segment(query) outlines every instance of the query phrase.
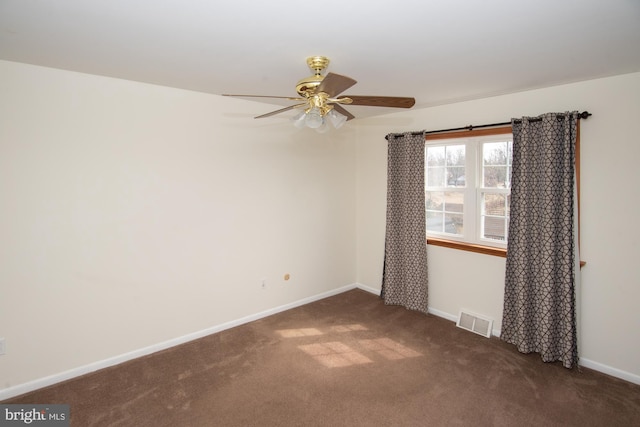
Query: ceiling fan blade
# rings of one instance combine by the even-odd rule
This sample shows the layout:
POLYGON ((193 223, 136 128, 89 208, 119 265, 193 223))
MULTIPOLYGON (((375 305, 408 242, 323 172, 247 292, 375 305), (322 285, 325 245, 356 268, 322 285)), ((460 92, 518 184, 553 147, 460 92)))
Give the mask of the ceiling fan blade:
POLYGON ((305 103, 299 103, 301 104, 297 104, 280 109, 272 112, 268 113, 255 117, 256 119, 261 118, 269 117, 289 110, 303 106, 304 106, 308 105, 305 103))
POLYGON ((333 97, 341 93, 345 90, 349 88, 357 83, 357 81, 349 77, 337 74, 332 73, 328 73, 323 79, 317 88, 315 93, 323 92, 327 93, 329 97, 333 97))
POLYGON ((383 107, 404 108, 410 108, 415 105, 415 99, 410 97, 399 97, 377 96, 368 96, 344 95, 353 101, 349 105, 353 105, 383 107))
POLYGON ((274 96, 254 95, 234 94, 222 94, 222 96, 239 97, 244 97, 265 98, 273 98, 282 99, 293 100, 304 101, 305 99, 300 97, 296 97, 274 96))
POLYGON ((346 116, 347 117, 347 121, 356 118, 352 114, 339 104, 333 104, 333 109, 338 112, 346 116))

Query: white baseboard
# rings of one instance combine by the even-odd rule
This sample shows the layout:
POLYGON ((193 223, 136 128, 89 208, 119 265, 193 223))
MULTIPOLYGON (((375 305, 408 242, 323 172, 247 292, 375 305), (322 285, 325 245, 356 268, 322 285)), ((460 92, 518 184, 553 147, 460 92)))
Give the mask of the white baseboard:
POLYGON ((619 378, 632 383, 640 385, 640 375, 633 374, 628 372, 599 363, 588 359, 580 358, 579 361, 579 365, 583 367, 591 369, 614 377, 619 378))
MULTIPOLYGON (((267 310, 218 325, 199 331, 146 347, 127 353, 79 367, 63 372, 0 390, 0 401, 4 400, 64 381, 102 369, 109 367, 191 341, 228 329, 319 300, 357 288, 376 295, 380 295, 380 290, 359 283, 355 283, 267 310)), ((581 358, 580 365, 636 384, 640 384, 640 376, 587 359, 581 358)), ((429 307, 428 312, 436 316, 455 322, 457 321, 457 316, 429 307)), ((499 336, 501 331, 494 329, 492 332, 494 336, 499 336)))
POLYGON ((64 381, 102 369, 113 366, 163 350, 228 329, 260 319, 284 311, 357 288, 367 288, 352 284, 296 301, 251 315, 234 320, 199 331, 169 340, 113 357, 68 370, 63 372, 0 390, 0 401, 4 400, 64 381))
MULTIPOLYGON (((633 374, 616 368, 587 359, 581 357, 579 360, 579 365, 623 380, 636 384, 640 384, 640 375, 633 374)), ((429 307, 428 312, 436 316, 455 322, 457 321, 457 316, 429 307)), ((500 336, 501 330, 499 329, 492 329, 492 335, 498 337, 500 336)))
POLYGON ((428 313, 451 321, 455 323, 457 320, 457 316, 452 314, 435 309, 431 307, 428 307, 428 313))
POLYGON ((366 291, 375 295, 379 296, 381 291, 380 289, 373 288, 363 284, 357 283, 354 285, 359 289, 366 291))
MULTIPOLYGON (((640 384, 640 375, 633 374, 616 368, 587 359, 580 358, 579 365, 626 381, 636 384, 640 384)), ((428 306, 428 313, 456 323, 457 321, 457 316, 428 306)), ((356 283, 355 287, 380 296, 380 289, 376 289, 359 283, 356 283)), ((494 328, 492 331, 492 336, 500 337, 502 330, 494 328)))

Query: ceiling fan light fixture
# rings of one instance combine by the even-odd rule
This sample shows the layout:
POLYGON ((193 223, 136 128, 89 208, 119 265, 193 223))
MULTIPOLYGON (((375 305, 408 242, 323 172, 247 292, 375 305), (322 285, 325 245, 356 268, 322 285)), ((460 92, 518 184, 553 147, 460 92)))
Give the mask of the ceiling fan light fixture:
POLYGON ((343 115, 333 109, 329 111, 327 115, 332 125, 335 129, 339 129, 347 120, 347 116, 343 115))
POLYGON ((306 113, 305 123, 307 127, 314 129, 319 128, 324 122, 321 111, 316 107, 314 107, 306 113))
POLYGON ((255 95, 222 95, 226 96, 272 98, 288 99, 299 103, 257 116, 256 119, 268 117, 297 108, 305 108, 304 112, 298 114, 291 119, 296 128, 308 127, 313 129, 317 129, 326 124, 336 129, 340 128, 345 122, 355 118, 351 113, 342 107, 343 104, 347 105, 351 104, 361 106, 404 108, 411 108, 415 103, 415 99, 406 97, 374 96, 343 96, 342 93, 357 83, 353 78, 333 73, 323 74, 330 62, 327 57, 321 56, 307 57, 307 64, 315 74, 299 80, 295 88, 299 97, 255 95))
POLYGON ((302 111, 297 114, 291 118, 291 120, 295 128, 302 129, 305 125, 306 114, 305 111, 302 111))

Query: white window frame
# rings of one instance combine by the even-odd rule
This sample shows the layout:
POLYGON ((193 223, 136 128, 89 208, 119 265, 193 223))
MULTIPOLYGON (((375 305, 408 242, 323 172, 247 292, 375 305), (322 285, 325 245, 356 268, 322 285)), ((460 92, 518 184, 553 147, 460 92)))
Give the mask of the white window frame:
MULTIPOLYGON (((513 139, 510 130, 486 134, 465 135, 461 136, 454 134, 449 137, 431 139, 427 137, 425 148, 425 158, 427 147, 451 145, 465 145, 465 178, 463 218, 464 225, 462 235, 457 235, 450 233, 435 232, 427 230, 427 239, 455 242, 481 247, 495 248, 504 251, 507 246, 507 234, 504 241, 481 237, 482 217, 482 193, 505 194, 510 194, 510 189, 488 188, 481 187, 482 179, 481 173, 483 165, 482 144, 489 142, 502 142, 513 139)), ((425 191, 450 191, 459 187, 427 187, 425 182, 425 191)), ((427 167, 425 163, 425 176, 427 176, 427 167)))

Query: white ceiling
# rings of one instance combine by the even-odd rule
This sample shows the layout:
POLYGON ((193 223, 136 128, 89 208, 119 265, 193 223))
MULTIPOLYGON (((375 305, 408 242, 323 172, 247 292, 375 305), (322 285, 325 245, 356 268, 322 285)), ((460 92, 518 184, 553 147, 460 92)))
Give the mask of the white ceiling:
MULTIPOLYGON (((416 107, 424 107, 602 77, 640 71, 640 0, 539 0, 531 1, 495 0, 330 0, 319 1, 195 0, 0 0, 0 59, 132 80, 216 94, 237 93, 264 95, 295 96, 295 82, 311 74, 305 62, 307 56, 322 55, 330 57, 329 71, 350 76, 359 82, 344 94, 416 97, 416 107)), ((394 110, 374 107, 347 107, 357 118, 387 113, 394 110)), ((257 115, 282 107, 267 105, 256 110, 257 115)), ((287 106, 287 101, 257 100, 287 106)))

